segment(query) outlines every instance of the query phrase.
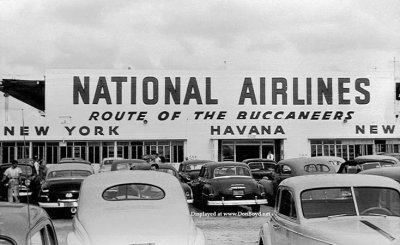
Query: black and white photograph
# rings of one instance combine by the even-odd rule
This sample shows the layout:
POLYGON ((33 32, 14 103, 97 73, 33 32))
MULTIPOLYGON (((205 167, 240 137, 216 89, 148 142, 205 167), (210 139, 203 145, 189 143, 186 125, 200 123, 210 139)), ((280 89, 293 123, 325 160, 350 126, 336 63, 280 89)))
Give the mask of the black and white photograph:
POLYGON ((124 0, 0 0, 0 244, 13 245, 331 245, 400 245, 400 0, 204 0, 200 1, 124 0))

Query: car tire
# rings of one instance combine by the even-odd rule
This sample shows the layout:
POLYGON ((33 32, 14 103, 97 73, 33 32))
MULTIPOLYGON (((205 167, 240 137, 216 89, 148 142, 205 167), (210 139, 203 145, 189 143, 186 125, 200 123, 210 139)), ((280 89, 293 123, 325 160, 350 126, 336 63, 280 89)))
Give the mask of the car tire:
POLYGON ((252 205, 251 207, 251 211, 254 212, 260 212, 260 205, 252 205))

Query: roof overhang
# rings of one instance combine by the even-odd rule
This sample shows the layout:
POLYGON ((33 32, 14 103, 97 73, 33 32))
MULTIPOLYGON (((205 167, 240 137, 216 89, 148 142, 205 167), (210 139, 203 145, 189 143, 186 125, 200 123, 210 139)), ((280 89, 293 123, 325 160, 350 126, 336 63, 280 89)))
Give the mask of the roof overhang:
POLYGON ((2 79, 0 82, 0 91, 3 92, 5 97, 11 96, 41 111, 45 111, 45 80, 29 80, 7 79, 2 79))

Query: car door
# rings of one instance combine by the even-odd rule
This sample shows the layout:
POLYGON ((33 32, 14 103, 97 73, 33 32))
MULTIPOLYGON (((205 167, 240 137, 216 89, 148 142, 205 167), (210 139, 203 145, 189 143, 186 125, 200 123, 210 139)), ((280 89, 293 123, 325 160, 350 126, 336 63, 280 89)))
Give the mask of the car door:
POLYGON ((204 185, 205 185, 208 175, 208 168, 204 166, 203 166, 200 171, 198 178, 193 181, 192 184, 192 189, 195 201, 201 201, 202 199, 202 190, 204 185))
POLYGON ((270 225, 270 231, 272 244, 288 245, 291 244, 299 244, 297 243, 293 243, 293 233, 294 227, 296 227, 298 223, 296 207, 294 197, 292 191, 284 187, 278 189, 278 195, 277 193, 278 200, 276 208, 274 213, 271 218, 270 225))

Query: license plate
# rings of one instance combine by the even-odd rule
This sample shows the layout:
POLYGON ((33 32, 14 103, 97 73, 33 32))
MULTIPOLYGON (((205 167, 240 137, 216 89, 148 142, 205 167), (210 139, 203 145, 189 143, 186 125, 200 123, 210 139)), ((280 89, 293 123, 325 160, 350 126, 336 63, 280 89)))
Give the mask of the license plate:
POLYGON ((60 207, 73 207, 77 206, 77 202, 59 202, 58 205, 60 207))
POLYGON ((236 196, 243 196, 244 194, 244 190, 233 190, 233 195, 236 196))

